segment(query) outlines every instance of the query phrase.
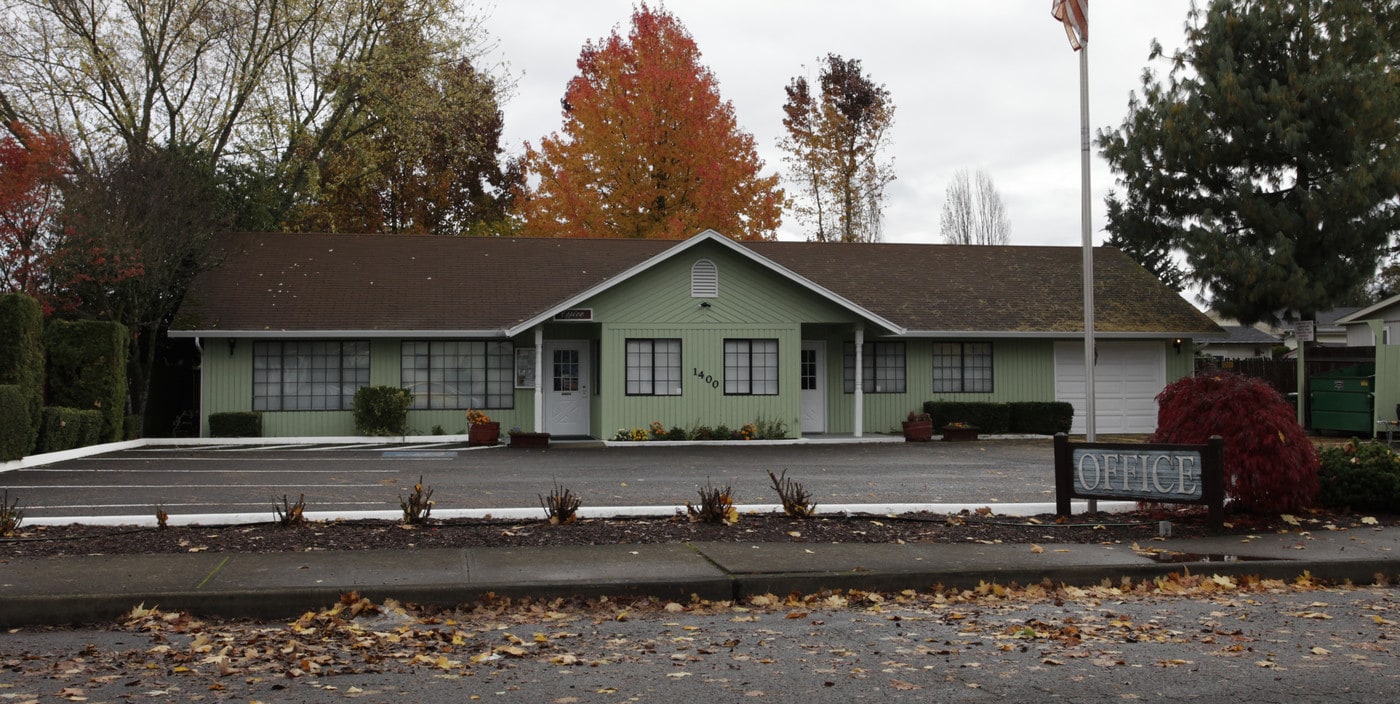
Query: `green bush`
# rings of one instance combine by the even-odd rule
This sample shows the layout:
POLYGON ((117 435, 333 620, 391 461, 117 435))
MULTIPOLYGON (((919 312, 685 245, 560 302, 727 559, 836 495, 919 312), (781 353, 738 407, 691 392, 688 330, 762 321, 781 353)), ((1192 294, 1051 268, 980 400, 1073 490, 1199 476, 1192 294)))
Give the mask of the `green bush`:
POLYGON ((0 462, 4 462, 19 459, 27 455, 34 447, 30 429, 33 425, 30 420, 26 395, 20 386, 13 384, 0 385, 0 418, 4 418, 6 422, 0 423, 0 462))
POLYGON ((407 411, 412 402, 412 396, 406 389, 385 385, 361 387, 356 393, 353 402, 353 414, 355 426, 359 434, 371 436, 401 436, 407 433, 407 411))
POLYGON ((209 417, 210 437, 262 437, 262 417, 260 412, 242 411, 240 412, 230 412, 212 413, 209 417))
POLYGON ((17 385, 26 404, 28 424, 25 428, 25 445, 21 454, 27 454, 36 448, 43 404, 44 370, 44 354, 42 340, 43 318, 41 305, 36 299, 21 293, 0 295, 0 385, 17 385))
POLYGON ((97 410, 103 419, 99 437, 103 443, 124 440, 125 434, 128 331, 122 324, 108 321, 57 321, 49 323, 43 337, 48 359, 47 377, 49 394, 48 403, 52 406, 97 410))
POLYGON ((100 443, 104 419, 103 414, 96 410, 49 406, 43 408, 38 447, 39 453, 57 452, 100 443))
POLYGON ((1400 456, 1383 443, 1359 443, 1354 440, 1343 446, 1327 447, 1320 452, 1319 486, 1318 503, 1325 506, 1363 511, 1400 512, 1400 456))
POLYGON ((1066 402, 1010 402, 1009 407, 1009 432, 1019 434, 1053 435, 1059 433, 1070 433, 1074 412, 1073 404, 1066 402))
POLYGON ((929 401, 924 403, 924 412, 930 415, 935 431, 950 423, 957 422, 964 422, 976 427, 982 434, 1004 434, 1010 432, 1010 407, 1008 403, 986 402, 929 401))

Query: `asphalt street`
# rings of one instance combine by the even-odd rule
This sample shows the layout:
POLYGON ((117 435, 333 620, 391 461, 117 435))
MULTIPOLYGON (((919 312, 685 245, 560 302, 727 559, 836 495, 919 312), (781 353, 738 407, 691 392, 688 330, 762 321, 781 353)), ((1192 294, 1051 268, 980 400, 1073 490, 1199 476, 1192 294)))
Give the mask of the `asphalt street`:
POLYGON ((0 485, 31 519, 77 516, 150 516, 158 504, 171 515, 271 513, 272 502, 305 495, 307 511, 398 511, 400 498, 420 479, 434 490, 435 510, 533 508, 557 484, 580 496, 586 506, 672 506, 697 499, 697 489, 707 485, 730 486, 738 504, 776 504, 767 472, 782 473, 803 485, 818 504, 960 503, 965 504, 1048 503, 1054 500, 1052 444, 1048 438, 960 443, 813 444, 758 446, 609 447, 559 444, 546 450, 466 447, 463 443, 424 443, 408 446, 150 447, 109 453, 0 474, 0 485))
POLYGON ((947 603, 850 595, 791 605, 736 604, 671 610, 602 603, 592 608, 491 608, 426 617, 394 610, 357 620, 346 629, 354 638, 321 637, 284 622, 193 622, 149 618, 123 627, 92 629, 15 629, 0 640, 0 696, 17 701, 116 701, 133 697, 164 701, 430 702, 480 700, 496 702, 752 701, 765 702, 1090 702, 1169 701, 1284 703, 1393 701, 1400 675, 1394 643, 1400 636, 1400 609, 1395 588, 1296 590, 1285 587, 1251 591, 1218 585, 1188 596, 1123 594, 1109 588, 1074 590, 1057 599, 1023 594, 947 603))

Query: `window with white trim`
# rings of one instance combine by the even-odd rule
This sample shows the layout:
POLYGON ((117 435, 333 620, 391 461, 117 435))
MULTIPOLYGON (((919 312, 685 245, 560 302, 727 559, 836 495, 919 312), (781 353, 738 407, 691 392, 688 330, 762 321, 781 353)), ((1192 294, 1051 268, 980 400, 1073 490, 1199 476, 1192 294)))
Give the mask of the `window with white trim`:
MULTIPOLYGON (((862 388, 864 393, 906 393, 906 365, 905 342, 865 342, 862 347, 862 388)), ((844 346, 843 367, 845 393, 855 393, 855 342, 846 342, 844 346)))
POLYGON ((401 386, 411 392, 413 399, 411 409, 510 409, 514 407, 514 344, 508 341, 462 340, 436 340, 432 341, 404 341, 401 347, 401 386))
POLYGON ((347 410, 352 408, 355 393, 369 383, 369 341, 269 341, 253 343, 253 411, 329 410, 347 410))
POLYGON ((716 265, 708 259, 700 259, 693 264, 691 272, 692 284, 691 297, 696 298, 718 298, 718 274, 716 265))
POLYGON ((992 343, 934 343, 933 348, 933 391, 952 393, 989 393, 993 391, 993 364, 992 343))
POLYGON ((725 395, 778 395, 778 339, 726 339, 724 343, 725 395))
POLYGON ((681 363, 681 339, 627 339, 625 345, 626 367, 626 395, 678 396, 682 394, 681 363))

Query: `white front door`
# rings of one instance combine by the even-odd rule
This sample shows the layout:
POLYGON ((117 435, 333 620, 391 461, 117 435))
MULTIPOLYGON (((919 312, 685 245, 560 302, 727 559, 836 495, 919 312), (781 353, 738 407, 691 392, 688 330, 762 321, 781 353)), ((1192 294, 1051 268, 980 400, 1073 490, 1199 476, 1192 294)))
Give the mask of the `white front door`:
POLYGON ((801 433, 824 433, 826 429, 826 411, 825 346, 823 342, 815 341, 802 341, 800 354, 801 414, 801 433))
POLYGON ((588 355, 589 345, 588 341, 556 341, 544 343, 544 430, 556 436, 569 436, 588 435, 590 424, 590 367, 588 355))

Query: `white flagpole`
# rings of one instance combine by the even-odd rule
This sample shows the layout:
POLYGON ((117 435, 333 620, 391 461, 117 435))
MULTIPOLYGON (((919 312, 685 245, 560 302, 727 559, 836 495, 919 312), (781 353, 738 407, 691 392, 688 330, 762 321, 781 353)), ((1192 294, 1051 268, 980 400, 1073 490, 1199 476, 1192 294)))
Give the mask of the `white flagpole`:
MULTIPOLYGON (((1096 421, 1094 371, 1096 356, 1094 337, 1093 249, 1090 191, 1091 145, 1090 137, 1087 41, 1083 41, 1079 50, 1080 68, 1081 154, 1081 221, 1083 256, 1083 272, 1085 379, 1085 428, 1086 442, 1096 442, 1096 421)), ((1096 510, 1092 504, 1097 502, 1091 502, 1090 511, 1096 510)))

